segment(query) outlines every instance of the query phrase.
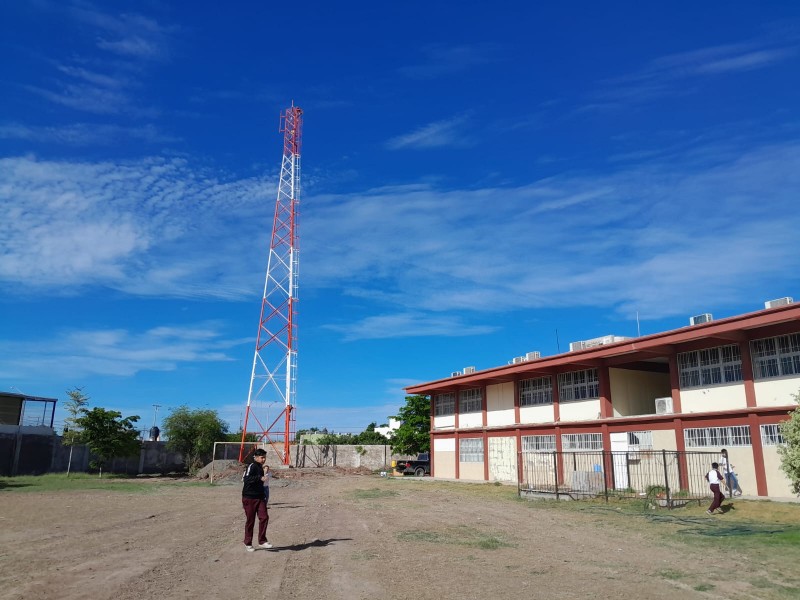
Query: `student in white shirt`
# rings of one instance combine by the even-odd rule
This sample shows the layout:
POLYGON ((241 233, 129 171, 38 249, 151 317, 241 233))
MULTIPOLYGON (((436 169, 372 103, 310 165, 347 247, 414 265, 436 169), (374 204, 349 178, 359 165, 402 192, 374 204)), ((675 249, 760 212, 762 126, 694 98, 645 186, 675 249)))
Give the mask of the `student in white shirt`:
POLYGON ((713 514, 715 512, 722 512, 720 508, 722 502, 725 498, 720 489, 720 485, 723 480, 722 474, 719 471, 719 465, 716 461, 712 463, 712 469, 706 474, 705 478, 709 483, 711 491, 714 496, 712 503, 706 512, 709 514, 713 514))
POLYGON ((728 454, 726 448, 721 450, 720 464, 721 470, 724 476, 728 490, 731 496, 742 495, 742 491, 732 463, 729 463, 728 454))

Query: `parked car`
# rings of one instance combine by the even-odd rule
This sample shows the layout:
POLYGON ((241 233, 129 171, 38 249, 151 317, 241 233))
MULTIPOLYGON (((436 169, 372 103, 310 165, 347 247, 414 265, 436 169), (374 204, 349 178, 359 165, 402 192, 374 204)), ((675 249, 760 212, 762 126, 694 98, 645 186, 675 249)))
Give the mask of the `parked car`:
POLYGON ((400 460, 395 462, 394 467, 396 470, 404 475, 414 475, 420 477, 426 475, 430 475, 430 459, 429 452, 425 452, 423 453, 419 453, 416 459, 412 460, 400 460))

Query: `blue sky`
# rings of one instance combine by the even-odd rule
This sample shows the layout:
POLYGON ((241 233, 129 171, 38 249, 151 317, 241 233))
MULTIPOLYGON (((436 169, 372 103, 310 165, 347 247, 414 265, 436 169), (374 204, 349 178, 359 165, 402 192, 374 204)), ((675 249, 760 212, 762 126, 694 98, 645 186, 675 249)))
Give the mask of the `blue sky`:
POLYGON ((0 5, 0 390, 65 399, 68 388, 82 387, 95 405, 141 415, 144 428, 179 404, 216 409, 236 430, 245 409, 282 148, 277 116, 293 102, 305 109, 300 234, 299 370, 297 426, 360 431, 371 421, 384 422, 403 404, 403 386, 442 377, 465 366, 494 367, 533 349, 553 355, 573 341, 610 334, 631 336, 647 334, 688 325, 688 316, 709 311, 717 318, 758 310, 766 299, 799 295, 797 233, 800 228, 800 3, 673 2, 664 7, 638 2, 504 3, 244 2, 232 7, 214 3, 35 1, 0 5))

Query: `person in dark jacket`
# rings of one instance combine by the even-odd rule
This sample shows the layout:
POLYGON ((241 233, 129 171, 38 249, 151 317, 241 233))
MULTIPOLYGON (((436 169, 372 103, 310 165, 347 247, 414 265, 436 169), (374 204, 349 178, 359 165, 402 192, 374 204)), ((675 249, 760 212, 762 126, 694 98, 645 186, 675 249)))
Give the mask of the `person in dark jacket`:
POLYGON ((246 517, 244 543, 248 552, 252 552, 256 549, 252 545, 256 515, 259 519, 258 542, 258 547, 266 549, 272 548, 272 544, 267 541, 266 533, 269 519, 264 489, 264 485, 267 479, 264 473, 263 466, 266 460, 266 451, 258 448, 254 453, 253 463, 248 465, 242 477, 243 484, 242 495, 242 502, 246 517))

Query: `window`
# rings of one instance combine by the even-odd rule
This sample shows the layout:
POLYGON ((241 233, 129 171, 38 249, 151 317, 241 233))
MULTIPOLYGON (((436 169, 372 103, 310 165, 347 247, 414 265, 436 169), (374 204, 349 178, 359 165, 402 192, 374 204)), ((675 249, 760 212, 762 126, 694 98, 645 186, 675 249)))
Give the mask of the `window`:
POLYGON ((562 402, 599 398, 599 382, 597 369, 590 369, 582 371, 577 371, 559 374, 558 378, 559 392, 559 400, 562 402))
POLYGON ((590 433, 588 434, 562 434, 562 451, 580 451, 603 450, 602 437, 601 433, 590 433))
POLYGON ((525 380, 521 381, 519 387, 519 402, 520 406, 529 406, 545 404, 550 404, 553 402, 552 395, 552 381, 550 377, 542 377, 540 378, 525 380))
POLYGON ((434 416, 442 416, 453 415, 455 412, 455 393, 447 393, 434 396, 434 416))
POLYGON ((480 388, 473 388, 475 389, 464 390, 459 392, 459 412, 462 414, 467 413, 480 412, 482 409, 482 397, 480 388))
POLYGON ((751 351, 753 362, 754 378, 759 379, 800 374, 800 333, 751 341, 751 351))
POLYGON ((459 441, 459 458, 460 462, 484 462, 484 451, 483 438, 464 438, 459 441))
POLYGON ((749 426, 731 426, 725 427, 689 428, 684 430, 685 443, 686 447, 713 447, 717 446, 721 448, 728 446, 751 446, 751 438, 749 426))
POLYGON ((629 451, 649 450, 653 450, 652 431, 634 431, 632 432, 627 432, 629 451))
POLYGON ((715 385, 742 381, 741 356, 738 345, 729 345, 678 354, 678 362, 680 377, 680 385, 682 389, 695 387, 715 385))
POLYGON ((780 431, 780 426, 776 424, 771 425, 761 425, 760 428, 762 444, 764 446, 773 446, 786 443, 780 431))
POLYGON ((537 452, 552 451, 556 450, 556 444, 555 435, 533 435, 529 436, 522 436, 522 452, 537 452))

